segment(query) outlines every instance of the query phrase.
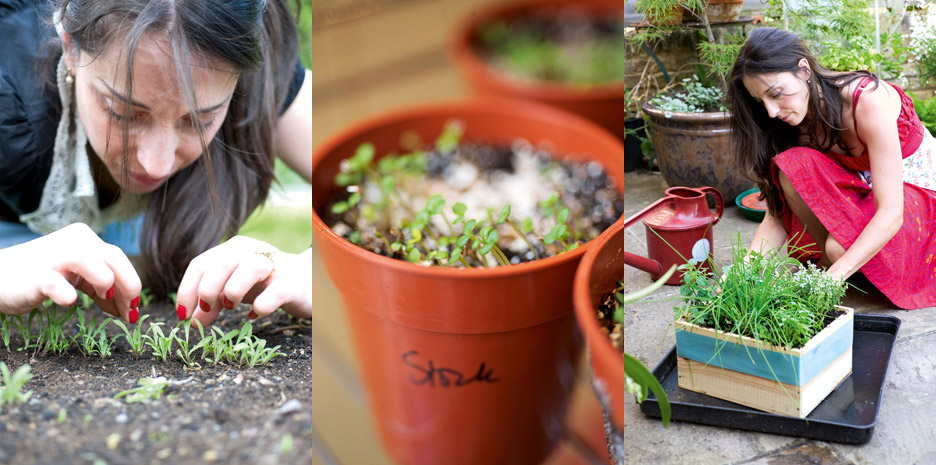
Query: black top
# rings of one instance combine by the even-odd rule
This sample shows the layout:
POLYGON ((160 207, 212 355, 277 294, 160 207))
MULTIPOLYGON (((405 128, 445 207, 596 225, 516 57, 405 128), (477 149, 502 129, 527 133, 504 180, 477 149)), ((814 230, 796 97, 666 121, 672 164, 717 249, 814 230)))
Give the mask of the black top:
MULTIPOLYGON (((62 52, 44 46, 55 34, 54 28, 46 22, 50 10, 48 0, 0 0, 0 221, 19 222, 19 215, 36 211, 51 168, 56 131, 61 115, 61 106, 57 92, 51 91, 47 84, 55 82, 54 68, 51 76, 40 76, 39 63, 46 62, 50 52, 56 54, 56 61, 62 52)), ((280 114, 284 112, 295 98, 304 80, 304 69, 297 58, 295 62, 294 75, 280 114)))

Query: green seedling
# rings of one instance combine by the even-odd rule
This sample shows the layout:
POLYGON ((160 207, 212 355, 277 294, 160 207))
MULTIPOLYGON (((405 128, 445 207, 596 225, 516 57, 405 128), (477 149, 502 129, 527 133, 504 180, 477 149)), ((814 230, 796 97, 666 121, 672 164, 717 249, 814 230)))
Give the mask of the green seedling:
POLYGON ((64 325, 74 317, 78 307, 72 307, 60 314, 56 306, 53 304, 39 314, 40 330, 36 346, 37 352, 59 354, 64 353, 72 343, 71 339, 65 335, 64 329, 64 325))
POLYGON ((280 449, 280 454, 284 455, 290 453, 292 449, 293 445, 293 438, 291 434, 287 433, 281 438, 280 449))
POLYGON ((165 388, 169 383, 165 377, 154 377, 140 378, 138 381, 138 386, 121 392, 114 396, 115 399, 126 397, 125 401, 128 403, 147 402, 151 400, 158 399, 162 396, 165 388))
POLYGON ((124 334, 116 337, 124 337, 131 349, 138 357, 143 353, 144 345, 143 335, 147 334, 142 331, 143 322, 147 319, 149 315, 144 315, 140 317, 132 331, 120 320, 113 320, 114 324, 121 328, 124 334))
POLYGON ((82 292, 78 291, 79 300, 80 302, 80 310, 89 309, 94 305, 94 301, 92 297, 82 292))
POLYGON ((8 315, 0 313, 0 340, 8 351, 10 351, 9 346, 11 334, 11 323, 8 319, 8 315))
POLYGON ((275 357, 286 355, 276 351, 281 346, 277 346, 270 348, 266 348, 266 341, 252 335, 252 326, 250 322, 245 322, 240 331, 237 339, 230 353, 229 361, 250 367, 265 364, 275 357))
POLYGON ((212 327, 212 336, 203 351, 203 356, 205 360, 214 365, 223 360, 228 360, 232 358, 234 344, 234 340, 241 331, 236 329, 224 333, 219 327, 212 327))
POLYGON ((63 423, 66 421, 67 417, 67 412, 65 408, 61 408, 58 413, 57 419, 58 423, 63 423))
POLYGON ((139 302, 140 306, 145 307, 149 307, 149 306, 155 298, 155 296, 152 291, 148 288, 142 289, 139 296, 140 300, 139 302))
POLYGON ((24 345, 16 350, 21 351, 26 350, 32 347, 32 332, 31 330, 33 319, 41 313, 38 309, 32 309, 29 313, 25 321, 23 315, 17 315, 10 317, 10 319, 13 325, 20 333, 24 341, 24 345))
POLYGON ((30 364, 21 365, 11 376, 8 365, 4 362, 0 362, 0 374, 3 384, 0 388, 0 409, 4 404, 25 403, 30 397, 33 391, 21 392, 24 386, 32 377, 30 364))
POLYGON ((148 333, 142 336, 146 345, 152 349, 152 355, 158 359, 165 362, 170 354, 173 344, 175 340, 175 336, 180 327, 176 327, 166 336, 162 329, 163 322, 160 322, 151 324, 148 333))
POLYGON ((209 337, 205 337, 203 328, 199 320, 193 319, 197 326, 200 336, 200 341, 192 346, 189 339, 191 326, 186 320, 179 323, 183 328, 184 339, 177 334, 179 328, 178 324, 173 333, 175 339, 179 346, 175 353, 186 366, 191 367, 198 365, 195 359, 194 354, 197 349, 202 349, 202 358, 204 358, 205 347, 211 337, 211 333, 209 331, 209 337))
POLYGON ((106 318, 99 325, 97 322, 97 315, 92 315, 90 321, 85 319, 84 311, 78 311, 77 334, 73 337, 73 341, 82 353, 86 356, 97 355, 104 359, 111 355, 111 348, 112 342, 107 336, 105 331, 107 324, 114 320, 111 318, 106 318))

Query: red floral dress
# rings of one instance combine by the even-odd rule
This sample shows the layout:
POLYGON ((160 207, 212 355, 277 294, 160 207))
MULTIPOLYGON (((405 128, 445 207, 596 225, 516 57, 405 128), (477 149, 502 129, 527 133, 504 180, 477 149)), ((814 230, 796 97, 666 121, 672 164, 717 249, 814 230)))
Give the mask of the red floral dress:
MULTIPOLYGON (((936 141, 922 125, 913 107, 912 100, 899 88, 894 86, 901 98, 902 108, 897 122, 904 164, 904 220, 899 232, 860 270, 893 304, 905 309, 936 307, 936 141)), ((778 186, 777 167, 787 175, 796 190, 832 236, 848 250, 875 213, 868 149, 858 158, 829 152, 825 154, 806 147, 794 147, 774 157, 774 185, 778 186)), ((799 237, 796 246, 811 245, 801 259, 815 260, 822 257, 814 241, 785 203, 781 215, 790 239, 799 237)), ((853 98, 853 114, 861 93, 869 78, 864 78, 856 88, 853 98)))

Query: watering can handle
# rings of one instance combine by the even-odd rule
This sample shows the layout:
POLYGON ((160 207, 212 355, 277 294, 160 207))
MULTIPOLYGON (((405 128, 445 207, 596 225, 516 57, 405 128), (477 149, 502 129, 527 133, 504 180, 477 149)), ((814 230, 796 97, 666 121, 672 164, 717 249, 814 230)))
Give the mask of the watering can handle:
POLYGON ((720 191, 713 187, 702 187, 698 189, 706 194, 710 194, 714 197, 716 204, 716 217, 712 225, 717 224, 723 216, 725 206, 723 197, 720 191))

